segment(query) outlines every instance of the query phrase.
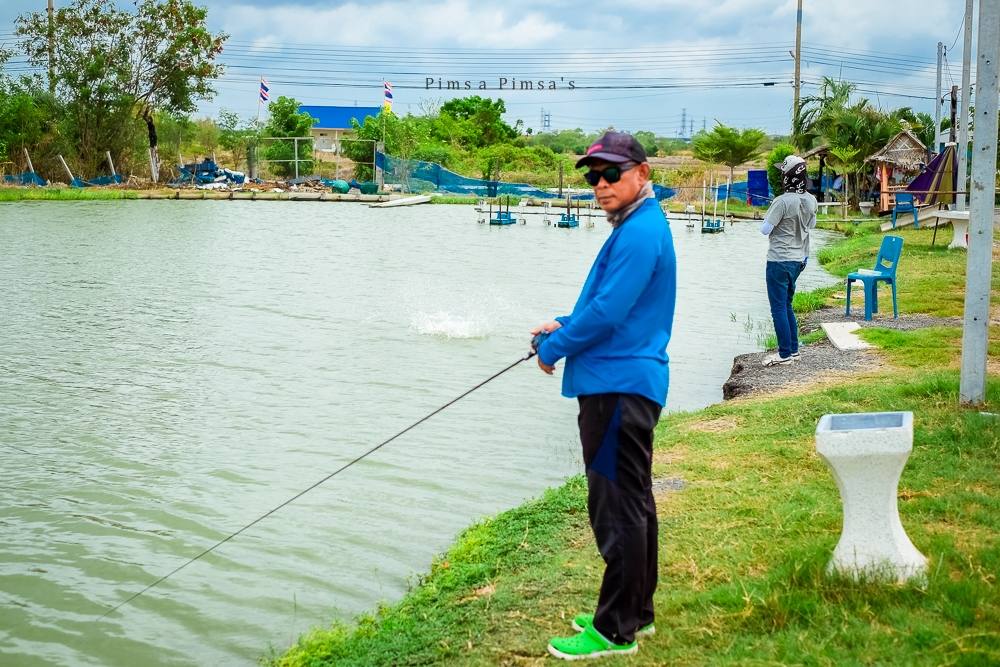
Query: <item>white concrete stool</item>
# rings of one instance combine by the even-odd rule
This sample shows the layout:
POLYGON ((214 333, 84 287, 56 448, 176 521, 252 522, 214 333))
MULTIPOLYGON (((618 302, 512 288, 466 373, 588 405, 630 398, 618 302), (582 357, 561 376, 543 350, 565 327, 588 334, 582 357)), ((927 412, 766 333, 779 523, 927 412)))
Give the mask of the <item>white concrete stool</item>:
POLYGON ((903 581, 925 574, 927 560, 911 543, 900 522, 897 503, 898 481, 912 448, 913 430, 913 417, 911 412, 824 415, 817 426, 816 435, 817 452, 831 469, 842 498, 844 517, 842 533, 827 570, 859 578, 903 581))

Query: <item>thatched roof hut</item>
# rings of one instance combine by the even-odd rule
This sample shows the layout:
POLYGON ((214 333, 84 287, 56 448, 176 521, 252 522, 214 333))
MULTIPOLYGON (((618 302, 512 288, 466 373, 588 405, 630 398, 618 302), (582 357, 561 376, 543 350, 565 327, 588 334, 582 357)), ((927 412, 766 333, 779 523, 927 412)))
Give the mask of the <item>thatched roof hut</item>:
POLYGON ((866 160, 890 165, 906 171, 919 171, 928 162, 926 146, 909 130, 904 129, 889 141, 881 150, 870 156, 866 160))
POLYGON ((889 141, 883 148, 865 160, 874 163, 876 174, 880 183, 880 211, 890 210, 894 203, 893 192, 905 189, 906 184, 922 171, 928 160, 927 148, 911 130, 904 129, 889 141))

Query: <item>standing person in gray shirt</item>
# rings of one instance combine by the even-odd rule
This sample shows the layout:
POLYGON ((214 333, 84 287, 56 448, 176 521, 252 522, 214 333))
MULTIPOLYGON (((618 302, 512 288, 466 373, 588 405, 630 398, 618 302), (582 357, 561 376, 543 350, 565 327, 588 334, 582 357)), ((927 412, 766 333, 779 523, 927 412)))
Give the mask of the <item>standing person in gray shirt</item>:
POLYGON ((783 193, 774 199, 765 216, 761 231, 769 240, 765 277, 769 303, 778 344, 778 353, 767 356, 762 362, 766 366, 788 363, 799 357, 798 326, 792 307, 797 279, 806 266, 810 247, 810 230, 816 226, 817 203, 815 197, 807 192, 806 161, 799 156, 791 155, 775 166, 782 172, 783 193))

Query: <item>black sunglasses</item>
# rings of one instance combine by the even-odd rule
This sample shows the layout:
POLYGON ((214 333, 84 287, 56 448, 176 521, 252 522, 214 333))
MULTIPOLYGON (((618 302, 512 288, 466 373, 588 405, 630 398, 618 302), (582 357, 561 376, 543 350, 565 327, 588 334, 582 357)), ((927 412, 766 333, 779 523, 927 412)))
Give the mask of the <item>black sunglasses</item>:
POLYGON ((623 173, 636 165, 619 166, 611 165, 600 171, 596 171, 592 169, 583 174, 584 178, 590 186, 596 187, 602 178, 610 185, 619 182, 623 173))

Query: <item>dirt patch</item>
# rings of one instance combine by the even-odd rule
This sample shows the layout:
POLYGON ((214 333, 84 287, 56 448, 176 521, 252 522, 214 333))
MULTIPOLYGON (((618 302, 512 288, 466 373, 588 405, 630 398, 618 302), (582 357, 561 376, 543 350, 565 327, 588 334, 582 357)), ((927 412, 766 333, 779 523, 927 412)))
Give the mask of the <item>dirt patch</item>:
POLYGON ((734 416, 726 416, 713 419, 699 421, 691 423, 687 425, 687 430, 692 432, 719 433, 730 431, 738 428, 741 424, 739 419, 734 416))

